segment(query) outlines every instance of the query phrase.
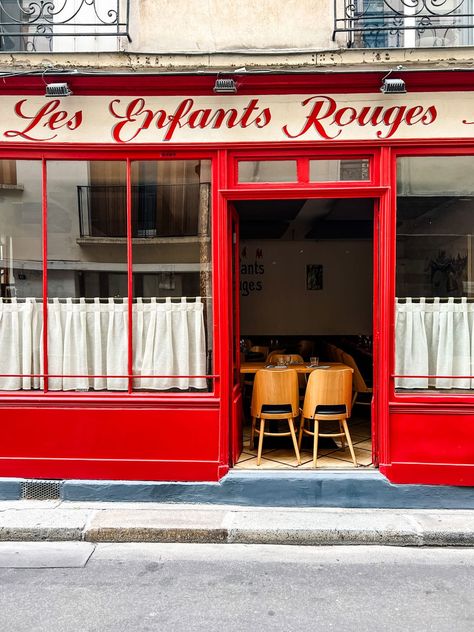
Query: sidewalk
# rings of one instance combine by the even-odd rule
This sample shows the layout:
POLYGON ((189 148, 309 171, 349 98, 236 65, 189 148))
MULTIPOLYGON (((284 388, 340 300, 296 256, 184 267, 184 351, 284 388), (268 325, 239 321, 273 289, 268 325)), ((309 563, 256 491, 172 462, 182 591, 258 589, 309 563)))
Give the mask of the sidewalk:
POLYGON ((46 541, 139 542, 239 543, 319 545, 342 544, 366 544, 409 546, 474 546, 474 510, 409 510, 375 509, 283 508, 145 503, 106 503, 20 500, 16 501, 0 501, 0 541, 46 541))

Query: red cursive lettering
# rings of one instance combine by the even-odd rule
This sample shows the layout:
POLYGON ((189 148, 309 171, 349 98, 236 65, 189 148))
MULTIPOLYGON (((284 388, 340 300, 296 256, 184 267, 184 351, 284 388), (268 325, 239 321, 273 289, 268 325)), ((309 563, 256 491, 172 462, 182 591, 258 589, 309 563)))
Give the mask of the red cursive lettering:
POLYGON ((40 137, 39 132, 43 128, 54 131, 66 126, 69 130, 76 130, 82 123, 83 115, 81 110, 76 111, 72 116, 66 110, 59 110, 60 104, 60 99, 55 99, 46 103, 33 114, 29 116, 24 110, 24 105, 27 104, 27 98, 17 102, 14 108, 15 114, 22 119, 30 121, 23 130, 6 130, 3 135, 9 138, 20 137, 28 140, 44 142, 56 138, 58 134, 54 134, 46 137, 40 137), (32 134, 33 130, 35 130, 35 135, 32 134))
POLYGON ((376 136, 381 139, 391 138, 399 129, 403 125, 411 126, 416 124, 429 125, 437 119, 437 111, 434 105, 427 108, 419 105, 409 108, 405 106, 394 106, 386 107, 378 105, 374 106, 364 106, 359 109, 353 106, 338 106, 337 102, 331 97, 322 95, 310 97, 302 102, 303 107, 311 105, 311 109, 300 129, 296 131, 291 131, 288 125, 283 126, 283 132, 290 138, 299 138, 313 131, 321 138, 329 140, 337 138, 342 132, 342 128, 353 125, 361 127, 369 126, 382 128, 377 130, 376 136))
POLYGON ((187 127, 191 129, 203 129, 207 128, 218 129, 225 127, 230 129, 235 127, 246 128, 252 126, 259 128, 265 127, 271 121, 271 114, 269 108, 260 109, 258 99, 253 99, 243 108, 231 108, 227 109, 219 108, 195 108, 195 101, 191 98, 187 98, 180 102, 173 112, 169 113, 163 109, 154 111, 146 108, 145 98, 137 98, 128 103, 122 113, 120 111, 121 99, 114 99, 109 106, 109 110, 113 117, 120 120, 112 127, 112 136, 116 142, 125 143, 136 139, 142 131, 148 129, 153 125, 158 129, 165 131, 163 141, 171 141, 178 130, 187 127))

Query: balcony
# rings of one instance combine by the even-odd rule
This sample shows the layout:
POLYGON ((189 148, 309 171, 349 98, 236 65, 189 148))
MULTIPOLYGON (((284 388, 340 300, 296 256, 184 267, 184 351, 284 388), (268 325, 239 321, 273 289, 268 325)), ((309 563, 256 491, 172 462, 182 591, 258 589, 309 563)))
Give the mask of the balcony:
MULTIPOLYGON (((172 185, 143 184, 131 186, 132 202, 131 235, 135 243, 192 243, 203 239, 199 232, 200 184, 172 185)), ((77 186, 80 236, 77 242, 82 245, 93 245, 101 243, 125 243, 127 234, 127 208, 126 187, 118 185, 77 186)))
POLYGON ((76 52, 109 51, 118 50, 119 37, 129 38, 129 20, 130 0, 0 0, 0 52, 76 52))
POLYGON ((469 46, 474 44, 474 17, 472 0, 334 0, 335 27, 333 37, 340 45, 352 48, 401 48, 434 47, 469 46))

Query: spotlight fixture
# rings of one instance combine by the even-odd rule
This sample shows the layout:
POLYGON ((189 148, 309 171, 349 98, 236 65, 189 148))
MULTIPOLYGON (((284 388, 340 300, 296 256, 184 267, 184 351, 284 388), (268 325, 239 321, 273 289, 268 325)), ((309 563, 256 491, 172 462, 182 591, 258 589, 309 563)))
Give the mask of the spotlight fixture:
MULTIPOLYGON (((392 74, 393 70, 392 68, 382 79, 382 84, 380 88, 380 91, 385 94, 403 94, 407 92, 405 83, 403 79, 395 78, 387 78, 392 74)), ((400 65, 396 69, 398 72, 404 68, 400 65)))
POLYGON ((383 79, 382 84, 380 91, 385 94, 401 94, 406 93, 406 86, 404 80, 400 79, 383 79))
POLYGON ((213 87, 213 92, 217 94, 233 94, 237 93, 237 86, 235 80, 231 78, 220 78, 218 77, 215 82, 214 89, 213 87))
POLYGON ((45 97, 65 97, 70 96, 73 94, 69 87, 68 83, 49 83, 51 84, 46 84, 46 88, 45 97))

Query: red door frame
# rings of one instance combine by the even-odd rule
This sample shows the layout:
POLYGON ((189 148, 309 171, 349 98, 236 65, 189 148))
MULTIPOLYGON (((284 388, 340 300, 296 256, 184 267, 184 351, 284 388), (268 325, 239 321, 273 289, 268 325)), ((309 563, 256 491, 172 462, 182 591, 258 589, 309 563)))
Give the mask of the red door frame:
MULTIPOLYGON (((261 149, 243 152, 235 151, 228 156, 228 176, 227 181, 231 184, 228 188, 220 190, 220 206, 226 208, 227 222, 230 227, 233 211, 230 207, 233 201, 248 199, 270 200, 275 199, 296 199, 304 197, 309 199, 336 198, 374 198, 373 233, 373 281, 374 393, 372 404, 372 447, 374 464, 378 464, 380 450, 377 437, 388 435, 379 426, 388 426, 388 404, 387 391, 379 390, 378 385, 387 382, 387 375, 382 374, 388 363, 382 359, 387 357, 378 348, 385 329, 380 319, 386 314, 379 306, 385 301, 387 288, 385 272, 389 272, 382 251, 383 228, 387 226, 387 220, 381 220, 380 213, 390 211, 390 176, 383 169, 390 166, 383 150, 362 151, 353 147, 345 151, 339 149, 314 151, 289 149, 287 152, 261 149), (309 183, 309 158, 327 159, 356 158, 370 158, 370 180, 361 182, 309 183), (237 164, 239 160, 287 160, 292 158, 298 159, 298 183, 244 184, 238 182, 237 164), (389 183, 384 185, 379 182, 389 183)), ((239 424, 232 410, 229 417, 231 435, 235 436, 239 424)), ((229 384, 230 400, 234 402, 233 384, 229 384)), ((230 465, 235 459, 235 454, 229 454, 230 465)), ((239 300, 241 296, 235 296, 234 300, 239 300)))
POLYGON ((232 351, 229 355, 232 361, 230 373, 232 377, 231 390, 231 413, 230 417, 232 421, 230 435, 230 465, 235 465, 242 451, 242 422, 243 416, 241 387, 240 382, 240 257, 239 217, 232 203, 228 203, 228 208, 230 232, 228 238, 229 247, 231 251, 229 259, 231 264, 229 272, 231 281, 229 301, 231 305, 231 316, 229 320, 231 347, 232 351))

